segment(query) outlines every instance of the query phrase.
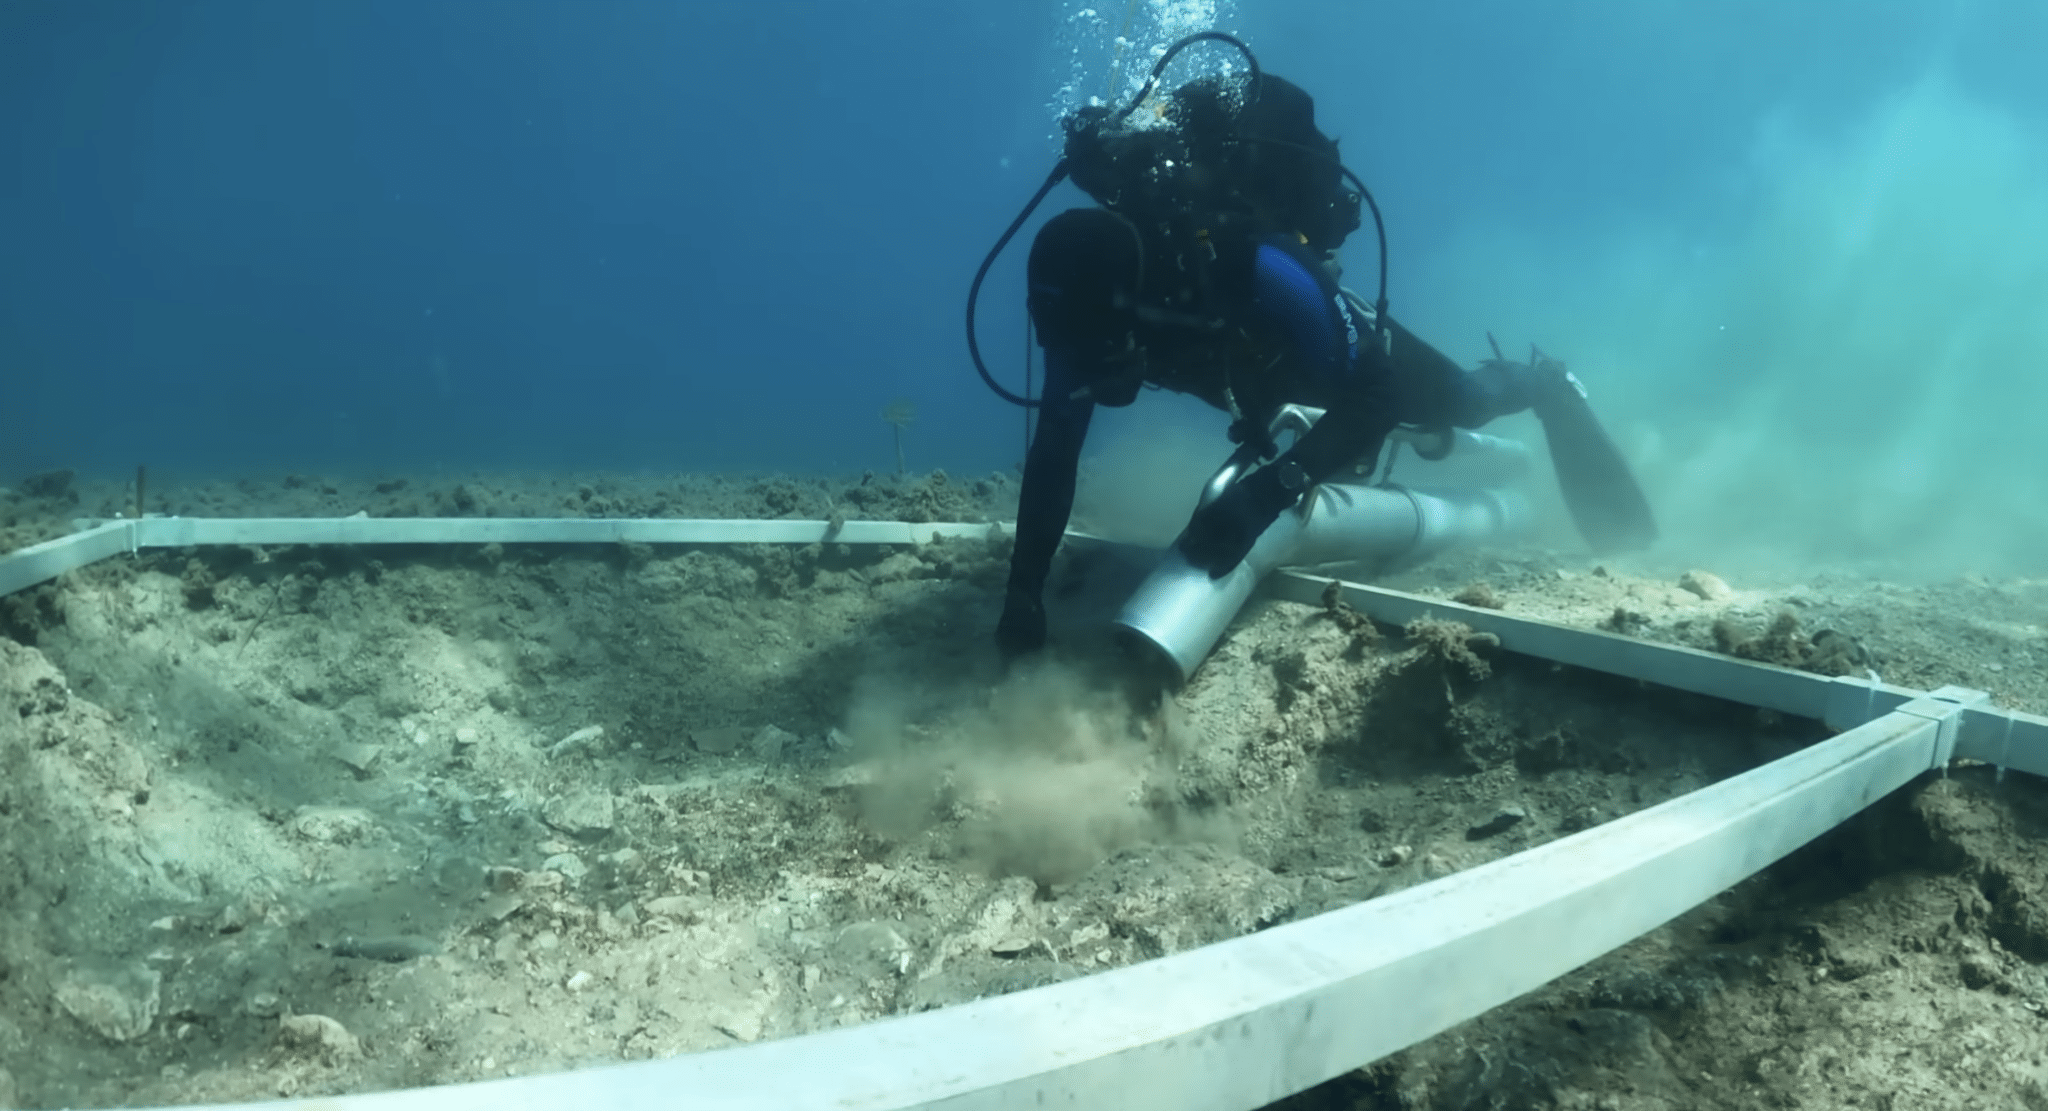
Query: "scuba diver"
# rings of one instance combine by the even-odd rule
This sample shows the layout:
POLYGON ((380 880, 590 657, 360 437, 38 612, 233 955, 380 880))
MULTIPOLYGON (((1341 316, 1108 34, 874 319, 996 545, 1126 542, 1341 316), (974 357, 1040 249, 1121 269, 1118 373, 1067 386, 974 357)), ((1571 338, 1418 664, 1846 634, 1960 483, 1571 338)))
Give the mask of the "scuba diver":
POLYGON ((1647 545, 1656 534, 1646 501, 1564 365, 1535 353, 1527 363, 1496 357, 1467 372, 1393 319, 1387 312, 1385 232, 1369 192, 1339 161, 1336 142, 1318 130, 1309 93, 1260 67, 1241 41, 1220 32, 1203 32, 1173 44, 1127 108, 1088 106, 1064 118, 1065 156, 983 263, 968 300, 968 341, 984 380, 1005 398, 1038 410, 1027 454, 1006 596, 995 639, 1006 660, 1038 650, 1046 643, 1045 582, 1072 510, 1079 458, 1096 406, 1128 406, 1146 385, 1191 394, 1230 414, 1238 462, 1257 466, 1197 510, 1175 543, 1189 563, 1219 578, 1237 566, 1265 530, 1315 485, 1357 466, 1370 468, 1396 427, 1471 428, 1533 408, 1545 427, 1567 503, 1587 541, 1603 552, 1647 545), (1098 204, 1057 214, 1041 227, 1029 253, 1027 307, 1044 353, 1045 383, 1038 399, 1009 393, 983 367, 972 329, 975 297, 989 266, 1052 186, 1067 175, 1098 204), (1335 253, 1361 224, 1361 200, 1370 205, 1380 237, 1379 296, 1372 304, 1340 287, 1335 253), (1250 63, 1244 76, 1202 76, 1152 100, 1160 75, 1179 51, 1204 38, 1234 46, 1250 63), (1324 409, 1322 418, 1281 453, 1266 429, 1281 406, 1292 403, 1324 409))

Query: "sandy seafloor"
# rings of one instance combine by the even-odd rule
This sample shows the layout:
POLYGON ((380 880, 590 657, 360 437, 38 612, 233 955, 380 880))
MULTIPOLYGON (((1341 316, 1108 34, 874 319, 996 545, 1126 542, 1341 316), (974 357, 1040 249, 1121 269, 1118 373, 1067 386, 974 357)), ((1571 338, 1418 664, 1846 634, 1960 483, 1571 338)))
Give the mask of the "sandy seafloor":
MULTIPOLYGON (((1124 704, 1100 630, 1138 571, 1106 556, 1064 556, 1052 589, 1057 652, 1005 676, 989 643, 1008 555, 1001 539, 899 549, 796 547, 231 548, 121 556, 0 603, 0 1108, 238 1101, 424 1085, 672 1055, 856 1023, 1075 977, 1294 920, 1496 858, 1697 788, 1818 739, 1815 724, 1468 646, 1454 627, 1352 630, 1315 607, 1256 601, 1189 687, 1153 712, 1124 704)), ((1319 1109, 2048 1108, 2048 793, 2037 778, 1971 767, 1924 777, 1833 834, 1654 933, 1512 1004, 1278 1106, 1319 1109)), ((1719 585, 1649 559, 1606 562, 1528 547, 1460 553, 1382 583, 1635 636, 1831 669, 1873 666, 1891 683, 1976 686, 2007 707, 2048 713, 2048 581, 1973 577, 1910 584, 1843 567, 1719 585)), ((186 515, 640 515, 965 520, 1008 517, 1013 480, 908 477, 499 476, 342 482, 296 475, 163 490, 149 508, 186 515)), ((0 493, 0 551, 125 508, 120 487, 48 480, 0 493)))

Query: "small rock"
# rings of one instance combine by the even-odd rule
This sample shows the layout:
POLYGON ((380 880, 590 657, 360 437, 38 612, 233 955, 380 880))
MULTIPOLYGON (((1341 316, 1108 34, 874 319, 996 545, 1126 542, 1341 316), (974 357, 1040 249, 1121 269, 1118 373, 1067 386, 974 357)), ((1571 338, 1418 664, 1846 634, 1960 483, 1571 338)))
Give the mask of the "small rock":
POLYGON ((565 885, 565 877, 559 872, 544 869, 526 875, 523 889, 535 892, 560 890, 565 885))
POLYGON ((644 856, 637 850, 629 846, 618 850, 600 859, 621 876, 632 876, 644 871, 646 862, 644 856))
POLYGON ((1561 830, 1567 834, 1579 832, 1599 826, 1607 820, 1607 815, 1596 806, 1587 806, 1566 814, 1560 823, 1561 830))
POLYGON ((1407 862, 1413 855, 1413 850, 1411 846, 1403 844, 1390 848, 1377 859, 1381 867, 1397 867, 1407 862))
POLYGON ((851 737, 841 729, 837 727, 832 727, 825 736, 825 743, 827 748, 833 751, 846 751, 852 747, 851 737))
POLYGON ((871 763, 863 762, 830 769, 825 772, 820 781, 821 786, 830 789, 845 789, 867 786, 876 782, 880 777, 880 771, 871 763))
POLYGON ((458 748, 465 748, 477 744, 480 738, 478 730, 469 726, 457 727, 454 733, 454 745, 458 748))
POLYGON ((311 841, 328 844, 350 844, 363 839, 375 829, 374 820, 366 811, 354 808, 319 806, 306 806, 298 809, 293 820, 293 830, 301 837, 311 841))
MULTIPOLYGON (((1856 637, 1831 629, 1823 629, 1813 634, 1804 667, 1821 674, 1840 676, 1859 675, 1873 664, 1874 658, 1870 650, 1856 637)), ((1985 664, 1986 670, 1996 673, 2003 671, 2003 665, 1995 661, 1985 664)))
POLYGON ((525 899, 519 895, 506 892, 489 895, 484 899, 481 908, 485 916, 493 921, 502 921, 520 909, 525 905, 525 899))
POLYGON ((584 747, 603 737, 605 731, 602 725, 593 724, 573 731, 549 747, 547 751, 547 756, 556 757, 577 748, 584 747))
MULTIPOLYGON (((912 956, 912 946, 890 922, 878 920, 851 923, 842 928, 830 946, 829 953, 835 972, 868 981, 905 974, 912 956)), ((956 937, 952 943, 957 951, 968 951, 986 946, 970 937, 956 937)))
POLYGON ((59 1006, 73 1017, 109 1041, 121 1043, 140 1037, 149 1030, 160 1005, 161 975, 156 971, 139 965, 129 967, 92 970, 75 968, 65 974, 56 987, 54 995, 59 1006))
POLYGON ((992 944, 989 949, 990 954, 1000 957, 1013 958, 1023 955, 1036 943, 1032 938, 1022 935, 1010 935, 992 944))
POLYGON ((1680 587, 1704 600, 1712 602, 1724 601, 1733 596, 1733 591, 1722 579, 1710 572, 1695 569, 1685 572, 1677 582, 1680 587))
POLYGON ((751 743, 753 754, 762 761, 772 761, 778 759, 784 751, 798 742, 800 738, 772 724, 762 728, 754 737, 751 743))
POLYGON ((438 947, 431 939, 410 935, 392 935, 369 937, 346 936, 331 946, 335 956, 374 960, 390 963, 401 963, 438 952, 438 947))
POLYGON ((646 900, 642 908, 649 914, 678 920, 687 924, 696 922, 700 916, 701 900, 691 896, 677 895, 669 895, 646 900))
POLYGON ((748 1014, 734 1017, 725 1022, 713 1024, 713 1028, 741 1043, 751 1043, 758 1040, 762 1034, 763 1026, 761 1019, 758 1015, 748 1014))
POLYGON ((1631 610, 1624 606, 1616 606, 1610 616, 1600 623, 1602 628, 1626 636, 1632 636, 1650 624, 1650 618, 1645 614, 1631 610))
POLYGON ((214 922, 216 932, 222 934, 231 934, 240 932, 253 922, 261 917, 260 908, 254 907, 248 900, 227 905, 214 922))
POLYGON ((584 971, 577 971, 568 978, 564 985, 567 990, 573 993, 581 992, 590 985, 594 978, 591 973, 584 971))
POLYGON ((1418 862, 1423 877, 1428 880, 1439 879, 1462 870, 1465 864, 1461 857, 1440 851, 1433 851, 1423 855, 1418 862))
POLYGON ((609 794, 585 791, 568 795, 551 797, 543 805, 542 816, 549 825, 562 832, 583 839, 600 837, 612 830, 614 821, 614 802, 609 794))
POLYGON ((734 726, 690 731, 690 738, 697 751, 713 755, 727 755, 737 750, 750 740, 745 728, 734 726))
POLYGON ((1846 946, 1828 953, 1831 964, 1831 974, 1834 979, 1846 982, 1856 980, 1880 971, 1886 965, 1874 950, 1856 946, 1846 946))
POLYGON ((570 853, 559 853, 547 858, 542 865, 544 869, 558 872, 571 882, 580 881, 588 872, 588 868, 577 855, 570 853))
POLYGON ((1972 953, 1963 957, 1959 966, 1959 972, 1964 985, 1972 989, 1981 989, 1998 984, 2003 978, 2003 974, 1995 961, 1985 954, 1979 953, 1972 953))
POLYGON ((1526 819, 1528 815, 1523 807, 1516 805, 1502 808, 1486 821, 1468 828, 1466 835, 1467 840, 1472 841, 1482 840, 1502 833, 1516 826, 1526 819))
POLYGON ((524 886, 527 878, 524 871, 515 867, 501 866, 491 866, 484 869, 484 879, 487 889, 496 892, 509 892, 518 890, 524 886))
POLYGON ((280 996, 272 992, 258 992, 250 997, 245 1006, 247 1013, 253 1016, 266 1018, 275 1017, 281 1014, 284 1008, 280 996))
POLYGON ((381 748, 375 745, 355 743, 338 745, 331 753, 335 758, 349 767, 359 775, 368 775, 377 763, 381 754, 381 748))
POLYGON ((1453 595, 1451 601, 1476 608, 1503 609, 1503 604, 1489 585, 1483 582, 1477 582, 1467 586, 1453 595))
POLYGON ((283 1016, 279 1024, 280 1038, 286 1045, 316 1055, 330 1065, 360 1056, 361 1051, 359 1041, 340 1023, 331 1017, 315 1014, 283 1016))

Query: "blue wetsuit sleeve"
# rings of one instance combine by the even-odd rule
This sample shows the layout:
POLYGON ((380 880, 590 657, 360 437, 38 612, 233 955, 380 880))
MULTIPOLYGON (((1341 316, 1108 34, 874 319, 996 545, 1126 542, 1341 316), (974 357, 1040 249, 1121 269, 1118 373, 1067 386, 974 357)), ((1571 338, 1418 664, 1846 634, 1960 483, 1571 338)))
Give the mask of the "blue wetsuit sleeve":
POLYGON ((1271 243, 1261 243, 1255 251, 1253 284, 1255 301, 1273 328, 1287 339, 1302 369, 1326 388, 1337 387, 1349 375, 1358 344, 1358 329, 1334 285, 1319 278, 1297 254, 1271 243))
POLYGON ((1385 360, 1368 348, 1361 358, 1359 325, 1333 282, 1320 276, 1299 248, 1267 242, 1256 248, 1253 279, 1255 300, 1269 327, 1289 346, 1293 373, 1305 376, 1316 388, 1315 392, 1331 399, 1323 419, 1282 457, 1301 466, 1310 481, 1321 482, 1355 460, 1376 455, 1385 436, 1398 422, 1398 406, 1388 392, 1385 360))
POLYGON ((1384 355, 1374 349, 1371 335, 1361 344, 1361 329, 1333 282, 1323 279, 1302 251, 1285 242, 1265 242, 1257 248, 1254 264, 1254 296, 1268 327, 1289 346, 1294 370, 1330 400, 1324 419, 1288 453, 1312 481, 1322 481, 1356 460, 1377 454, 1385 435, 1402 422, 1432 427, 1474 428, 1530 407, 1535 386, 1525 365, 1493 361, 1470 373, 1392 319, 1384 355))
POLYGON ((1478 428, 1501 416, 1521 412, 1531 407, 1537 385, 1527 364, 1492 360, 1471 371, 1466 371, 1395 321, 1390 321, 1392 359, 1398 384, 1395 390, 1402 422, 1427 427, 1478 428))

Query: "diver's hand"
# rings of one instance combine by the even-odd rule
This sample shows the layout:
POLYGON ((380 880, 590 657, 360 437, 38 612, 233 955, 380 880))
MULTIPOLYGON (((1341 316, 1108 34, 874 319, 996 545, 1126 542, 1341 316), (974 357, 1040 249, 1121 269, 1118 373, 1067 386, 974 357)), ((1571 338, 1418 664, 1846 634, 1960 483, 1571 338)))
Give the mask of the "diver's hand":
POLYGON ((1285 463, 1263 467, 1235 483, 1216 500, 1198 510, 1177 543, 1187 562, 1208 572, 1212 578, 1220 578, 1235 569, 1263 533, 1300 495, 1282 482, 1283 467, 1292 465, 1285 463))
POLYGON ((1003 612, 996 628, 995 638, 998 649, 1006 665, 1043 648, 1047 638, 1047 620, 1042 598, 1039 594, 1013 590, 1007 594, 1003 612))
POLYGON ((1532 345, 1527 362, 1506 359, 1489 333, 1489 342, 1493 343, 1494 357, 1481 362, 1478 373, 1492 375, 1509 397, 1520 399, 1521 403, 1508 411, 1518 411, 1524 407, 1531 409, 1541 418, 1563 406, 1583 401, 1587 394, 1584 386, 1562 361, 1543 353, 1532 345))

